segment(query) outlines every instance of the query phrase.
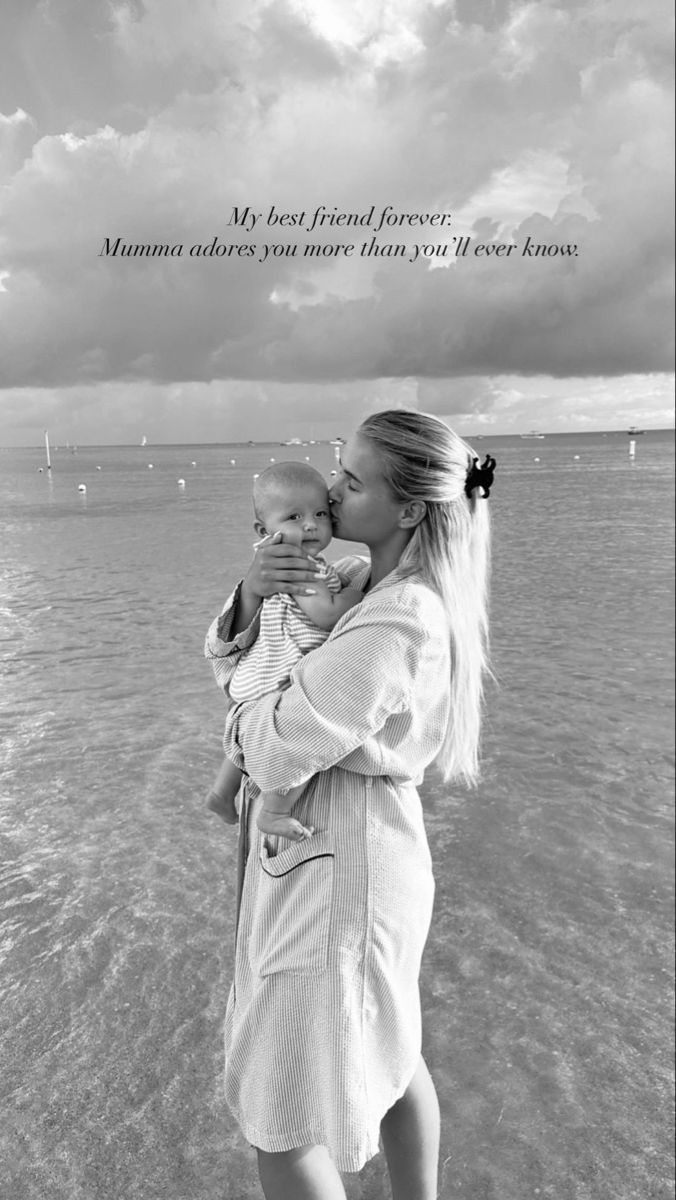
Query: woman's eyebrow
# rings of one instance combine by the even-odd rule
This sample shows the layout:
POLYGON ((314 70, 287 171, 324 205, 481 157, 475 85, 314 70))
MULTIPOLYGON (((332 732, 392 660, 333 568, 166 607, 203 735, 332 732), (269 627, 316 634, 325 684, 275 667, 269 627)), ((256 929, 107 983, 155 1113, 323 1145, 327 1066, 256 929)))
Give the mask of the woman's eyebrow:
POLYGON ((339 464, 341 469, 344 474, 348 476, 356 482, 361 484, 362 482, 355 474, 345 467, 342 459, 339 459, 339 464))

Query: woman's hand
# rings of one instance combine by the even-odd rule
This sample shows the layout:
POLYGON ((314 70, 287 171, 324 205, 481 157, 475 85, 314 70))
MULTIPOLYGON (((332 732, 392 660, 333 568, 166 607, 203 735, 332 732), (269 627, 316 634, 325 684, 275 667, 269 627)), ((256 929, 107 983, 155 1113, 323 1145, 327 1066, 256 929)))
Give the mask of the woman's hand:
POLYGON ((316 595, 311 583, 319 568, 311 558, 307 558, 299 546, 292 546, 282 541, 282 533, 275 533, 265 538, 258 547, 252 563, 244 578, 242 589, 245 597, 258 602, 278 592, 285 592, 289 595, 316 595))
POLYGON ((313 560, 304 555, 300 547, 283 542, 281 532, 267 537, 259 544, 250 567, 242 583, 241 596, 247 604, 254 603, 257 607, 261 600, 279 592, 294 595, 314 595, 316 590, 312 588, 312 582, 319 568, 313 560))
POLYGON ((317 592, 310 584, 319 568, 298 546, 283 543, 281 533, 274 533, 259 544, 250 567, 242 582, 232 620, 229 636, 234 637, 247 629, 255 617, 263 599, 279 592, 295 595, 311 596, 317 592))

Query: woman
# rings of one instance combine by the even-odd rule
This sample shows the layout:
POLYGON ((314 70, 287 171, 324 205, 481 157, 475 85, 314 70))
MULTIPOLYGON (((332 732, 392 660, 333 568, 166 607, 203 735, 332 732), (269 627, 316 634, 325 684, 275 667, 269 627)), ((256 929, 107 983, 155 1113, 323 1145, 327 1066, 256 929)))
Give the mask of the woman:
MULTIPOLYGON (((345 1200, 339 1171, 356 1171, 378 1151, 381 1136, 395 1200, 433 1200, 437 1194, 439 1116, 436 1092, 421 1055, 419 967, 431 917, 434 883, 416 783, 433 760, 445 778, 472 782, 476 775, 483 673, 486 668, 486 600, 490 520, 471 449, 441 421, 425 414, 398 410, 371 415, 343 449, 341 469, 330 491, 335 536, 367 544, 371 560, 345 559, 335 565, 346 583, 365 592, 363 601, 342 618, 325 643, 294 667, 289 689, 231 709, 226 729, 225 752, 248 772, 240 824, 242 879, 234 982, 226 1016, 226 1095, 248 1140, 257 1148, 261 1181, 267 1200, 345 1200), (259 791, 287 789, 306 782, 293 814, 316 833, 304 843, 273 843, 253 833, 259 791)), ((256 636, 256 614, 262 599, 276 591, 311 592, 312 564, 297 548, 270 542, 259 550, 246 577, 209 631, 206 647, 218 680, 225 688, 239 656, 256 636)))

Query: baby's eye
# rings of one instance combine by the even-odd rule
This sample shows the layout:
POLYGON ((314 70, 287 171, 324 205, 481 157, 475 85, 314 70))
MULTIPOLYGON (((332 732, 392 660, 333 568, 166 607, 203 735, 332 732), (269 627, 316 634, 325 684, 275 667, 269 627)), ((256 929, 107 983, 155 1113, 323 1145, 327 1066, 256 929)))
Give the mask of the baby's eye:
POLYGON ((318 511, 316 515, 319 517, 326 517, 330 514, 328 509, 322 509, 318 511))
POLYGON ((299 520, 301 516, 299 513, 293 513, 289 515, 288 520, 299 520))

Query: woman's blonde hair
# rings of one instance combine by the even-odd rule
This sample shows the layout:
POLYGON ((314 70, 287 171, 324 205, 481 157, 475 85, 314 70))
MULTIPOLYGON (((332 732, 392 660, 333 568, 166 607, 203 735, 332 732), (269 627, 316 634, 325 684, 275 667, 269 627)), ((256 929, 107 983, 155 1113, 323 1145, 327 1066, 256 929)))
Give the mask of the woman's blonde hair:
POLYGON ((423 500, 427 509, 399 561, 398 570, 406 575, 415 573, 441 597, 449 619, 451 662, 450 687, 451 696, 450 715, 444 742, 436 761, 445 780, 459 778, 471 786, 477 781, 484 676, 488 671, 488 590, 490 559, 490 527, 489 504, 475 488, 469 497, 466 493, 468 471, 476 457, 472 449, 440 419, 419 411, 398 409, 380 412, 367 417, 357 431, 377 449, 389 488, 397 501, 423 500))

